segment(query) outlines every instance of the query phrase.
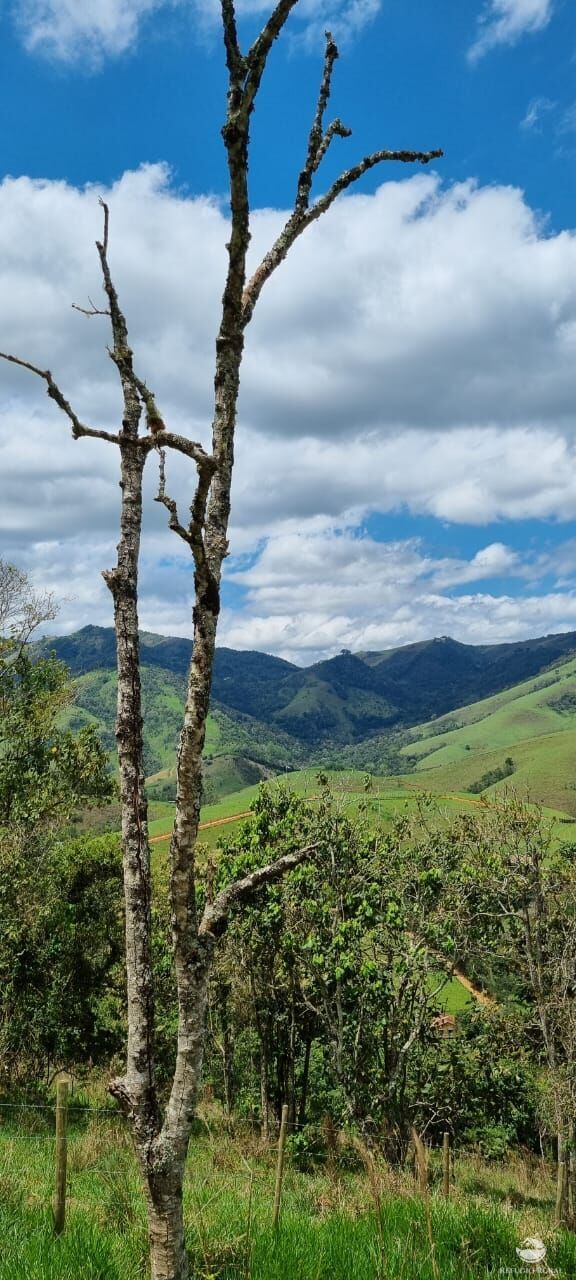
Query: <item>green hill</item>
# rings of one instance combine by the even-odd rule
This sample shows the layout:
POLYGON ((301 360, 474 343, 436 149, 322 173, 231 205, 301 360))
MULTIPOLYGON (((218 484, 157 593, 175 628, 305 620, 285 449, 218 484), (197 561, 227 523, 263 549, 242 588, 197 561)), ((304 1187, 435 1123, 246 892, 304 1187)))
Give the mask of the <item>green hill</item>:
MULTIPOLYGON (((489 696, 491 716, 518 699, 515 690, 520 678, 535 692, 534 680, 547 681, 546 668, 575 657, 576 632, 511 644, 488 646, 464 645, 444 637, 379 653, 353 654, 347 651, 305 669, 258 651, 217 650, 206 749, 206 782, 213 798, 276 772, 318 763, 387 772, 403 772, 403 768, 454 765, 462 758, 465 778, 478 782, 464 753, 504 749, 522 740, 566 728, 570 709, 527 703, 505 717, 493 721, 486 733, 472 721, 485 719, 489 712, 475 713, 472 707, 489 696), (450 738, 450 733, 465 724, 469 726, 466 741, 450 738), (409 730, 414 739, 403 758, 397 755, 409 730)), ((173 786, 175 755, 192 644, 186 639, 143 633, 140 637, 144 694, 146 767, 157 797, 169 797, 173 786)), ((114 633, 110 628, 87 627, 73 635, 49 638, 41 643, 68 664, 75 679, 76 701, 68 716, 71 724, 96 723, 108 748, 112 751, 116 694, 114 633)))
POLYGON ((437 792, 468 791, 483 794, 494 794, 510 784, 522 791, 528 791, 535 800, 576 817, 576 658, 551 667, 544 675, 524 682, 493 696, 458 709, 445 716, 427 722, 411 730, 411 741, 400 749, 400 756, 415 769, 418 782, 437 792))
MULTIPOLYGON (((206 797, 214 799, 291 767, 295 753, 293 741, 281 732, 231 709, 227 711, 217 704, 212 706, 207 725, 204 766, 206 797)), ((144 666, 142 676, 145 729, 145 767, 151 786, 151 794, 159 798, 172 798, 175 784, 175 759, 185 694, 185 677, 164 669, 144 666)), ((76 730, 87 724, 95 725, 107 750, 113 755, 115 748, 114 729, 117 686, 115 670, 94 670, 74 679, 75 700, 63 716, 69 727, 76 730)))

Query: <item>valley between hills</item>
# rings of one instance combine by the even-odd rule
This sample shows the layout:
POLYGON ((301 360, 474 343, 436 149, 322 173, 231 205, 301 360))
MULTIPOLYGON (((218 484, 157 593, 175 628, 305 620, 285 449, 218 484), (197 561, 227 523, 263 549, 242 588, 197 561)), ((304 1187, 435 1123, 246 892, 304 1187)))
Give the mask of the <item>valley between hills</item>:
MULTIPOLYGON (((386 778, 385 792, 424 790, 443 795, 494 796, 510 785, 555 812, 576 819, 576 632, 508 644, 471 646, 444 637, 378 653, 342 654, 304 669, 277 657, 253 651, 217 650, 212 699, 205 750, 205 821, 247 809, 256 784, 279 774, 291 774, 291 784, 308 791, 317 768, 351 772, 353 790, 359 789, 362 772, 386 778)), ((189 640, 144 633, 141 637, 146 763, 150 799, 169 803, 173 796, 175 756, 191 647, 189 640)), ((68 664, 74 679, 75 698, 65 715, 71 729, 95 724, 113 759, 116 682, 113 629, 86 627, 75 634, 43 640, 40 645, 68 664)))

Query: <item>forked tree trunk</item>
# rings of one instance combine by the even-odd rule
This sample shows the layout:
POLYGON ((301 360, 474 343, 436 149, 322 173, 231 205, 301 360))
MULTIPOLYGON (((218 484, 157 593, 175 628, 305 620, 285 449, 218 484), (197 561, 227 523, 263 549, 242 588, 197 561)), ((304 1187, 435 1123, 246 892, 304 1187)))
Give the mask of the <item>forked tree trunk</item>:
MULTIPOLYGON (((225 929, 231 909, 303 862, 317 846, 311 845, 252 873, 225 889, 197 915, 194 854, 202 793, 201 765, 212 678, 223 562, 226 556, 236 416, 245 331, 265 283, 284 260, 296 239, 366 172, 386 161, 427 163, 443 152, 376 151, 339 176, 319 199, 310 204, 313 179, 335 137, 348 137, 350 132, 339 119, 324 124, 337 48, 328 32, 322 77, 304 164, 299 176, 294 207, 277 239, 248 281, 245 262, 250 241, 248 186, 249 123, 270 51, 297 0, 279 0, 247 54, 240 51, 233 0, 220 0, 228 71, 228 111, 223 133, 230 179, 231 225, 227 273, 216 351, 212 456, 208 457, 200 445, 167 431, 152 394, 134 371, 127 327, 108 267, 108 208, 104 205, 104 240, 98 247, 110 311, 88 313, 110 315, 114 344, 110 353, 120 376, 124 401, 123 429, 118 435, 84 426, 49 372, 4 352, 0 357, 29 369, 46 382, 48 394, 71 421, 74 439, 89 435, 120 447, 122 504, 117 566, 103 575, 113 595, 118 667, 117 735, 122 809, 122 835, 125 897, 128 1030, 126 1074, 109 1087, 128 1117, 145 1183, 149 1224, 152 1280, 188 1280, 182 1211, 184 1169, 199 1087, 206 1028, 207 980, 216 941, 225 929), (195 590, 193 651, 178 758, 176 815, 172 839, 170 879, 173 943, 179 1011, 176 1065, 168 1104, 161 1120, 156 1093, 154 1062, 154 1017, 151 951, 151 887, 144 768, 137 600, 144 463, 152 448, 159 448, 161 460, 159 499, 170 511, 170 527, 189 544, 194 557, 195 590), (163 450, 173 448, 193 459, 199 470, 189 527, 181 526, 175 502, 165 495, 163 450), (140 417, 145 409, 148 433, 139 434, 140 417)), ((263 1119, 268 1112, 268 1097, 263 1102, 263 1119)))

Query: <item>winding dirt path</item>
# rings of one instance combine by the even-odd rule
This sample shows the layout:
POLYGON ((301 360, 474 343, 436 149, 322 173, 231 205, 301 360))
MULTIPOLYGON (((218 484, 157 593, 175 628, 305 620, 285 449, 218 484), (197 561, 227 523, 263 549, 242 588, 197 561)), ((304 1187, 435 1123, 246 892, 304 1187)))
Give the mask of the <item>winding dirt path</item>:
MULTIPOLYGON (((235 814, 226 816, 221 818, 199 823, 199 831, 223 826, 237 821, 243 818, 252 816, 253 810, 248 809, 235 814)), ((170 840, 172 831, 150 837, 149 843, 152 845, 170 840)))

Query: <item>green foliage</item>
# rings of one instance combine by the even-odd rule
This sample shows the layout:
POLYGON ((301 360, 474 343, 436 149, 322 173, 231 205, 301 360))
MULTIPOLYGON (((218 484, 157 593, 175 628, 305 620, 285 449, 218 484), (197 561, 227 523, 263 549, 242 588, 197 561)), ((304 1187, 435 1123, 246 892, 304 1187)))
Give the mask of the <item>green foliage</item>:
POLYGON ((576 659, 568 658, 553 668, 546 676, 528 680, 459 709, 456 716, 459 725, 454 726, 452 716, 431 720, 412 729, 410 742, 400 745, 401 756, 423 785, 437 792, 471 791, 481 777, 482 785, 505 789, 507 777, 501 772, 504 756, 514 759, 514 786, 542 804, 576 815, 573 770, 574 729, 571 725, 576 697, 576 659), (493 782, 483 780, 494 773, 493 782))
POLYGON ((537 1068, 530 1050, 529 1017, 520 1009, 476 1005, 459 1015, 456 1034, 442 1038, 426 1050, 419 1068, 422 1074, 417 1120, 417 1126, 439 1141, 444 1130, 448 1130, 454 1138, 471 1146, 489 1158, 501 1158, 509 1148, 515 1145, 529 1146, 537 1142, 539 1097, 537 1068))
POLYGON ((70 698, 70 680, 64 665, 52 655, 38 655, 16 633, 0 641, 0 1057, 6 1082, 18 1075, 43 1073, 49 1063, 105 1059, 118 1044, 118 1024, 106 1006, 107 989, 118 981, 122 944, 119 837, 93 841, 67 839, 70 822, 79 806, 107 801, 114 792, 107 757, 93 728, 86 726, 76 735, 59 727, 60 717, 70 698))
POLYGON ((316 781, 323 795, 315 812, 287 791, 262 789, 255 806, 255 817, 223 851, 218 868, 219 883, 226 883, 254 868, 314 841, 315 854, 284 879, 259 893, 251 906, 231 922, 214 980, 213 1015, 219 1022, 218 1040, 229 1043, 228 1071, 234 1086, 226 1094, 238 1092, 238 1067, 233 1048, 246 1024, 252 1025, 257 1040, 261 1095, 277 1115, 286 1100, 293 1116, 320 1118, 324 1110, 371 1131, 388 1132, 391 1145, 404 1142, 411 1112, 410 1062, 418 1047, 433 1039, 433 1019, 447 975, 438 972, 420 938, 424 920, 431 940, 445 936, 440 920, 441 876, 431 869, 417 876, 401 823, 390 836, 377 839, 362 818, 353 821, 339 810, 330 793, 325 774, 316 781))
POLYGON ((59 717, 70 696, 69 678, 65 668, 53 657, 33 658, 26 647, 3 641, 0 650, 0 826, 24 824, 28 829, 41 824, 65 821, 80 803, 103 802, 111 796, 113 789, 105 754, 93 729, 86 726, 77 736, 58 728, 59 717))
POLYGON ((107 1061, 120 1046, 122 1025, 123 949, 121 863, 118 836, 107 836, 97 839, 59 840, 46 832, 29 838, 21 833, 5 833, 0 844, 0 1054, 5 1084, 22 1077, 39 1078, 52 1065, 107 1061))

